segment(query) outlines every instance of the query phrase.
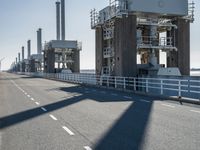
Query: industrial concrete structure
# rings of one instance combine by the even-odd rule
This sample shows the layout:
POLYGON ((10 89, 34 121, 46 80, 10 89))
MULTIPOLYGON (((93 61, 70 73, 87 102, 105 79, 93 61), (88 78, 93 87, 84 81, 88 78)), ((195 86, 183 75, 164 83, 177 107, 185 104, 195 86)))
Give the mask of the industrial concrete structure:
POLYGON ((22 46, 22 52, 21 53, 22 57, 20 69, 21 72, 25 72, 26 67, 26 63, 24 57, 24 46, 22 46))
POLYGON ((96 74, 101 75, 127 76, 148 75, 157 75, 158 70, 163 67, 176 67, 179 68, 182 75, 190 75, 190 23, 194 21, 194 4, 193 2, 188 5, 188 0, 145 0, 110 0, 109 6, 98 12, 95 9, 91 11, 91 28, 96 30, 96 74), (159 63, 160 51, 167 52, 167 66, 165 66, 159 63), (140 57, 141 64, 138 64, 137 55, 141 56, 140 57))
POLYGON ((56 4, 56 26, 57 39, 49 42, 45 43, 44 50, 44 72, 51 73, 60 72, 64 69, 69 69, 73 72, 79 72, 80 70, 80 51, 82 47, 80 42, 74 41, 65 40, 65 0, 61 0, 61 2, 57 1, 56 4))
POLYGON ((42 46, 42 30, 40 27, 37 31, 37 52, 36 54, 32 54, 30 58, 31 70, 31 72, 42 72, 43 70, 43 61, 42 46))

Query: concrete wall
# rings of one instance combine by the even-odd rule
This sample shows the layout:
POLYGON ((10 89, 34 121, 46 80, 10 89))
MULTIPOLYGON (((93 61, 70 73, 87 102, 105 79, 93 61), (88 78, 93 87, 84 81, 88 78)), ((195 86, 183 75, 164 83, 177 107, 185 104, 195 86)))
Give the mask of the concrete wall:
POLYGON ((96 55, 95 53, 96 57, 96 74, 98 75, 102 74, 101 73, 103 62, 103 30, 100 26, 99 28, 96 28, 96 32, 95 36, 96 34, 96 40, 95 38, 96 42, 96 55))
POLYGON ((115 37, 114 39, 115 59, 115 69, 114 67, 115 76, 136 76, 137 74, 137 62, 136 35, 136 16, 132 15, 127 16, 129 17, 123 16, 122 20, 121 18, 116 19, 115 25, 115 29, 114 33, 115 37))
POLYGON ((45 53, 44 56, 44 62, 45 60, 44 64, 45 64, 44 68, 44 72, 49 73, 55 73, 55 54, 54 49, 49 50, 44 52, 45 53))
POLYGON ((128 6, 129 11, 139 12, 154 13, 162 14, 177 15, 187 15, 188 11, 188 0, 127 0, 129 8, 128 6))
POLYGON ((178 49, 178 51, 173 51, 168 53, 167 64, 168 67, 177 67, 179 68, 182 75, 190 75, 190 22, 186 22, 186 21, 182 19, 178 19, 178 20, 174 22, 178 27, 178 28, 175 32, 176 39, 175 40, 175 45, 178 49))
POLYGON ((21 65, 21 72, 25 72, 25 62, 22 62, 21 65))
POLYGON ((79 50, 75 50, 73 54, 72 53, 72 58, 74 62, 71 66, 70 69, 71 69, 73 73, 79 73, 80 71, 80 51, 79 50))
POLYGON ((35 59, 31 59, 29 63, 30 65, 30 72, 36 72, 35 61, 35 59))

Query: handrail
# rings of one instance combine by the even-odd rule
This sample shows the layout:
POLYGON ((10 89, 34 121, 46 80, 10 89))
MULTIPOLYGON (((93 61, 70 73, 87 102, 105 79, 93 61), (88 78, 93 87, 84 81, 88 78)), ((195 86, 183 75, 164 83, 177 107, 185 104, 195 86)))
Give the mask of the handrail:
POLYGON ((45 73, 39 72, 41 73, 23 73, 26 74, 24 75, 41 77, 49 79, 53 79, 72 82, 72 83, 89 84, 87 85, 103 86, 111 88, 121 89, 125 90, 138 91, 146 93, 153 93, 157 94, 160 93, 160 95, 171 96, 171 95, 179 97, 185 96, 184 97, 200 99, 200 80, 184 79, 172 79, 160 78, 130 77, 108 76, 101 76, 93 74, 76 74, 70 73, 72 74, 58 73, 45 73))

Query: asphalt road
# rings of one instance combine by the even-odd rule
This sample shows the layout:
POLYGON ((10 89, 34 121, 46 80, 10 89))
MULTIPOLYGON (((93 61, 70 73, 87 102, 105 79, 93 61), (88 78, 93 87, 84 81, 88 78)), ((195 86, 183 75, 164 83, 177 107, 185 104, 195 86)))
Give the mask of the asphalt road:
POLYGON ((87 87, 68 83, 49 80, 5 73, 0 73, 0 149, 3 150, 200 150, 200 107, 195 105, 181 104, 167 100, 162 100, 150 97, 136 95, 129 93, 91 87, 87 87))

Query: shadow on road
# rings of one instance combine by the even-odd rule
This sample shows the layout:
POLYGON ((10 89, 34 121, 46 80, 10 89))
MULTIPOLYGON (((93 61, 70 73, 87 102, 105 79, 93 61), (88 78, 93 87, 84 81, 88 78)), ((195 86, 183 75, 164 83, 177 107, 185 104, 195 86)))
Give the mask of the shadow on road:
MULTIPOLYGON (((143 142, 145 135, 145 131, 149 121, 152 106, 153 102, 146 104, 139 102, 139 97, 137 96, 133 99, 135 100, 126 111, 116 122, 108 131, 98 142, 93 144, 93 149, 98 150, 142 150, 141 146, 143 142)), ((111 96, 107 96, 104 94, 97 95, 96 93, 84 93, 83 88, 74 87, 70 87, 64 88, 64 87, 59 89, 59 90, 72 93, 79 93, 75 96, 70 98, 66 98, 60 101, 42 106, 46 108, 49 112, 44 112, 40 107, 31 109, 7 116, 0 118, 0 129, 7 128, 22 122, 31 119, 38 117, 45 114, 68 106, 77 103, 86 99, 91 99, 95 101, 101 102, 118 102, 123 100, 114 98, 111 96)), ((126 100, 129 101, 134 101, 132 100, 126 100)))

